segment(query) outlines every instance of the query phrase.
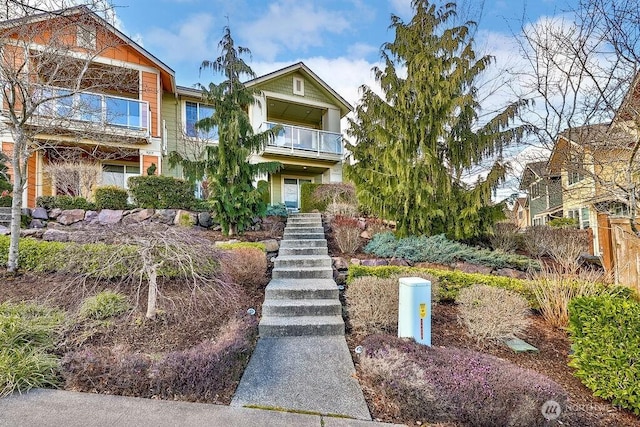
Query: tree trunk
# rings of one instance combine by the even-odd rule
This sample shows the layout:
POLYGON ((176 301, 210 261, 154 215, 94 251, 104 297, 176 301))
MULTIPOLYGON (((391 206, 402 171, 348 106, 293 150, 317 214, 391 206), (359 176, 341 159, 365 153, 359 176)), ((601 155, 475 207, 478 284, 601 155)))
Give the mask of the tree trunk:
POLYGON ((159 266, 159 264, 154 264, 145 270, 148 277, 148 297, 146 317, 150 319, 154 318, 156 314, 157 308, 157 269, 159 266))
POLYGON ((18 269, 18 248, 20 235, 21 217, 23 190, 23 170, 21 167, 21 151, 18 147, 22 144, 14 143, 13 152, 11 160, 13 179, 13 190, 11 215, 10 234, 10 242, 7 266, 8 273, 15 273, 18 269))

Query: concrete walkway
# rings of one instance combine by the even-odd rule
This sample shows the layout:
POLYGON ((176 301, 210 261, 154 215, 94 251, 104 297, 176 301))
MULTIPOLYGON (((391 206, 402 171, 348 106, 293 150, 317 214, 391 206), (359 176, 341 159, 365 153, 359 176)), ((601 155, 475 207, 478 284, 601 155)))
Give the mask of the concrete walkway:
POLYGON ((0 427, 139 427, 200 426, 243 427, 247 426, 278 427, 290 426, 303 427, 366 427, 391 426, 391 424, 377 423, 315 415, 310 415, 267 410, 251 409, 218 405, 157 400, 52 390, 37 389, 21 395, 14 395, 0 399, 0 427))
POLYGON ((319 214, 297 214, 289 217, 278 257, 276 258, 271 281, 266 290, 262 317, 259 327, 260 338, 232 401, 232 406, 241 407, 280 408, 292 410, 344 416, 364 420, 371 419, 362 391, 355 377, 355 369, 346 343, 337 286, 333 279, 333 271, 319 214))

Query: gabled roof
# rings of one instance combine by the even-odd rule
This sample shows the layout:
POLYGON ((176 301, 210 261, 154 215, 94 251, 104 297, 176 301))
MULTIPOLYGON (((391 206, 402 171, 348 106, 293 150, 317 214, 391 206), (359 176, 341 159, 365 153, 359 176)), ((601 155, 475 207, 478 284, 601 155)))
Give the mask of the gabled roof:
POLYGON ((528 197, 519 197, 515 200, 514 205, 512 211, 515 212, 521 207, 526 209, 528 204, 528 197))
POLYGON ((626 94, 621 104, 616 111, 611 124, 621 121, 631 120, 640 113, 640 71, 634 77, 626 94))
POLYGON ((268 81, 279 78, 283 76, 297 72, 305 74, 319 85, 326 94, 335 99, 341 108, 341 117, 353 111, 353 107, 341 96, 302 62, 297 63, 245 82, 245 85, 249 87, 259 85, 268 81))
POLYGON ((527 189, 530 184, 537 180, 548 176, 549 174, 547 169, 548 161, 539 161, 537 162, 532 162, 525 165, 520 183, 520 189, 523 190, 527 189))
POLYGON ((164 75, 163 76, 168 82, 172 92, 176 91, 175 72, 170 67, 119 30, 114 26, 84 5, 80 5, 60 10, 39 13, 23 17, 8 20, 0 22, 0 29, 7 29, 14 28, 19 25, 23 25, 46 21, 55 17, 70 17, 76 15, 82 15, 90 17, 99 23, 99 25, 105 28, 127 43, 131 47, 158 67, 164 75))

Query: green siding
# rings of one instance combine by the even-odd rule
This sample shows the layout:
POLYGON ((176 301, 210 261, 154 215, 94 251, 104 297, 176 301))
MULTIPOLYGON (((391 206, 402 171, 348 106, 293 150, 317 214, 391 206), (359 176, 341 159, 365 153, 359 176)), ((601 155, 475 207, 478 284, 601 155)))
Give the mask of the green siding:
MULTIPOLYGON (((162 100, 162 116, 166 126, 167 134, 167 152, 170 153, 177 150, 179 141, 181 136, 178 125, 179 117, 181 113, 178 101, 174 94, 164 93, 162 100)), ((182 170, 181 166, 176 166, 174 169, 169 167, 167 156, 163 156, 162 163, 162 174, 182 178, 182 170)))
POLYGON ((270 181, 271 187, 272 203, 275 204, 281 203, 282 201, 281 174, 272 174, 270 177, 271 183, 270 181))
POLYGON ((268 81, 256 87, 259 89, 265 91, 273 92, 285 95, 298 96, 293 94, 293 77, 297 77, 304 80, 304 96, 300 98, 331 104, 335 104, 334 100, 326 96, 316 83, 301 73, 292 73, 274 80, 268 81))

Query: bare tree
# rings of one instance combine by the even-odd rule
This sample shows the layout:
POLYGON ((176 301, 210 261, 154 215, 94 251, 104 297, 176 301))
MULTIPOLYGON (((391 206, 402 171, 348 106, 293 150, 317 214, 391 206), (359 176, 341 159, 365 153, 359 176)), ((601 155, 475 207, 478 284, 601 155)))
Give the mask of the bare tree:
POLYGON ((0 23, 0 73, 2 80, 2 114, 0 121, 4 134, 11 137, 13 144, 10 162, 13 181, 11 240, 7 268, 10 273, 18 269, 18 245, 22 199, 26 184, 28 161, 37 152, 64 152, 64 147, 72 146, 90 156, 100 152, 112 156, 117 149, 103 149, 103 144, 121 138, 130 127, 121 125, 118 132, 106 132, 105 127, 122 124, 117 116, 123 114, 118 104, 109 94, 138 94, 138 73, 99 59, 123 43, 112 34, 110 23, 98 17, 108 15, 110 6, 106 0, 90 0, 79 6, 65 9, 70 3, 64 0, 7 2, 2 13, 11 18, 0 23), (47 12, 59 6, 59 11, 47 12))
POLYGON ((526 66, 514 73, 521 85, 522 95, 535 100, 535 107, 526 111, 521 119, 535 129, 538 140, 534 143, 554 151, 552 169, 559 166, 568 171, 570 183, 584 181, 575 188, 596 188, 590 202, 606 210, 602 201, 614 206, 625 205, 634 231, 638 197, 638 151, 640 147, 638 132, 640 128, 638 70, 640 63, 640 13, 636 0, 581 0, 577 8, 571 12, 571 18, 545 19, 534 25, 524 25, 518 38, 526 66))

